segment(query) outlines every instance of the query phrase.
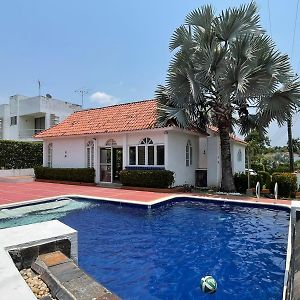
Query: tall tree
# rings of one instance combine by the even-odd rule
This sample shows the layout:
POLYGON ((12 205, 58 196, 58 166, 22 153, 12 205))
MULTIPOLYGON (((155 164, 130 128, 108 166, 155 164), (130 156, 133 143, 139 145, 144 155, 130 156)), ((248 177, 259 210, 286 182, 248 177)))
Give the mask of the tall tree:
POLYGON ((156 96, 159 101, 159 121, 161 125, 176 121, 177 125, 185 128, 196 127, 204 130, 209 123, 218 127, 220 136, 222 171, 222 179, 221 188, 225 191, 235 191, 231 164, 230 141, 230 136, 235 126, 239 127, 240 133, 244 134, 253 128, 265 129, 272 120, 277 120, 278 124, 283 124, 287 119, 300 105, 300 84, 295 78, 290 65, 288 57, 277 51, 271 38, 265 34, 259 23, 260 19, 256 5, 252 3, 236 8, 228 8, 216 16, 210 4, 189 13, 186 18, 185 24, 176 29, 170 41, 170 50, 175 52, 169 67, 165 86, 158 86, 156 96), (255 107, 255 113, 249 113, 249 107, 255 107))

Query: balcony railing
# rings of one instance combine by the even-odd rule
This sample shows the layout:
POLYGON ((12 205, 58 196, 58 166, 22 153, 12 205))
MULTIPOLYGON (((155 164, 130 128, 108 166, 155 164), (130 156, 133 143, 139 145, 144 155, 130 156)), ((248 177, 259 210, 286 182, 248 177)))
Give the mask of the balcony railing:
POLYGON ((46 129, 44 128, 40 129, 34 128, 36 129, 24 129, 20 130, 19 134, 19 138, 31 138, 36 134, 46 129))

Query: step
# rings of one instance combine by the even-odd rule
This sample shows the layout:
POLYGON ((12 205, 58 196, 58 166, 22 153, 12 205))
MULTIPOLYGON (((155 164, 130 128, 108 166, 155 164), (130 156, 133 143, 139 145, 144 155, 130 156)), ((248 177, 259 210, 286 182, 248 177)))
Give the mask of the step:
POLYGON ((53 297, 55 297, 59 300, 116 300, 120 299, 87 274, 81 269, 69 258, 59 251, 55 251, 47 254, 40 255, 31 266, 34 271, 41 275, 41 279, 46 283, 50 290, 53 297))

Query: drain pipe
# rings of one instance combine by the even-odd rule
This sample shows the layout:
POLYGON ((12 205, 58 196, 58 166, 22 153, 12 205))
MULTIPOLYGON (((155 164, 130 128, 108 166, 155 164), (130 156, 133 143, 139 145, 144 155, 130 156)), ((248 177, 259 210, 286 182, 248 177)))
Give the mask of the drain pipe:
POLYGON ((258 200, 260 197, 260 182, 257 182, 256 187, 256 196, 258 200))

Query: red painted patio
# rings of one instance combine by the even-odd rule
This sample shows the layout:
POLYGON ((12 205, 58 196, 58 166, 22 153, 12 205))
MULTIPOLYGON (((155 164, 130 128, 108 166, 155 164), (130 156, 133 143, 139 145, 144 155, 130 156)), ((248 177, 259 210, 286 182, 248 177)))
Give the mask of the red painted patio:
MULTIPOLYGON (((40 182, 31 182, 15 183, 0 182, 0 205, 16 203, 31 200, 52 197, 58 197, 64 195, 82 195, 103 198, 107 198, 125 200, 138 201, 146 203, 172 195, 172 194, 141 191, 111 188, 107 188, 92 186, 80 186, 63 184, 40 182)), ((255 201, 262 203, 271 204, 275 203, 273 199, 262 198, 257 201, 255 198, 250 198, 237 196, 198 194, 194 194, 195 196, 217 198, 224 198, 232 200, 255 201)), ((277 200, 276 203, 281 204, 290 205, 292 201, 286 200, 277 200)))

